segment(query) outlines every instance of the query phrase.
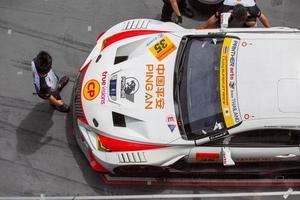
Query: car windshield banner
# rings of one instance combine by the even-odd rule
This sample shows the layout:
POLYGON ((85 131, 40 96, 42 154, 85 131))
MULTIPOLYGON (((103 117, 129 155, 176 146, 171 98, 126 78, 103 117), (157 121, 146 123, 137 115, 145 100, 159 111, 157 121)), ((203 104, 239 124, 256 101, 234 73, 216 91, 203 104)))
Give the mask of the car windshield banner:
POLYGON ((222 110, 227 129, 234 126, 241 122, 241 117, 238 104, 237 95, 236 73, 237 69, 237 55, 239 44, 239 40, 232 38, 225 38, 223 43, 221 55, 220 66, 220 95, 222 110))

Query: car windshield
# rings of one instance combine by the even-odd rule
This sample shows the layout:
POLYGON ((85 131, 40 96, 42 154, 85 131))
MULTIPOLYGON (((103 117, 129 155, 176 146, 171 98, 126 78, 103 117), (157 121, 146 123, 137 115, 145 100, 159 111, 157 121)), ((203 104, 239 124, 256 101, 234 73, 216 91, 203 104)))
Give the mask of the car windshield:
POLYGON ((222 46, 224 38, 191 38, 186 41, 185 48, 182 53, 177 71, 177 95, 178 111, 181 123, 181 130, 184 132, 187 139, 196 139, 208 136, 209 135, 224 128, 224 121, 220 98, 220 58, 222 46))

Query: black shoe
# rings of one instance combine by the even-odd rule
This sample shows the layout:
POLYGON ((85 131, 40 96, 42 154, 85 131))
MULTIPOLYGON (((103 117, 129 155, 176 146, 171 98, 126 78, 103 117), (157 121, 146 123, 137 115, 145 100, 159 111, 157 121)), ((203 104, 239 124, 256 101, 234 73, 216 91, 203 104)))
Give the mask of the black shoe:
POLYGON ((62 104, 64 105, 59 106, 55 106, 55 109, 59 111, 59 112, 68 113, 70 111, 70 107, 64 103, 62 104))
POLYGON ((182 9, 184 10, 182 11, 185 16, 189 18, 193 18, 194 16, 194 15, 193 11, 189 8, 185 7, 187 8, 182 9))
POLYGON ((66 86, 69 81, 69 77, 65 76, 64 76, 59 80, 58 87, 59 92, 60 91, 66 86))

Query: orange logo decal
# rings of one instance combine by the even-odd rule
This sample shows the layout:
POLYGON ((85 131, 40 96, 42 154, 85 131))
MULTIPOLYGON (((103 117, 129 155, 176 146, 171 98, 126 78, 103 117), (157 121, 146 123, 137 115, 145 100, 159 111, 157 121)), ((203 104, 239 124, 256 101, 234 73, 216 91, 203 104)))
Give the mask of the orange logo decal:
POLYGON ((83 94, 85 98, 85 99, 90 100, 92 100, 96 98, 100 92, 100 85, 98 81, 94 79, 89 81, 85 84, 85 85, 83 89, 83 94))

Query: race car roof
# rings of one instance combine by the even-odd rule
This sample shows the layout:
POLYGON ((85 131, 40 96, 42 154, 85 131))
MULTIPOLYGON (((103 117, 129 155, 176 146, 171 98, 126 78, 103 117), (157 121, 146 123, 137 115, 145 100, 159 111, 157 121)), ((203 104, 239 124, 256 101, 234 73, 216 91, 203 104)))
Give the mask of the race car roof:
POLYGON ((300 93, 300 59, 299 55, 300 49, 300 33, 290 33, 286 34, 280 33, 254 33, 250 34, 246 33, 239 33, 240 42, 238 50, 237 63, 237 82, 238 100, 239 106, 243 120, 282 118, 300 118, 300 105, 299 101, 300 93))

